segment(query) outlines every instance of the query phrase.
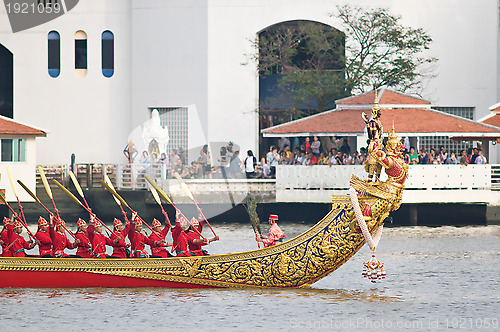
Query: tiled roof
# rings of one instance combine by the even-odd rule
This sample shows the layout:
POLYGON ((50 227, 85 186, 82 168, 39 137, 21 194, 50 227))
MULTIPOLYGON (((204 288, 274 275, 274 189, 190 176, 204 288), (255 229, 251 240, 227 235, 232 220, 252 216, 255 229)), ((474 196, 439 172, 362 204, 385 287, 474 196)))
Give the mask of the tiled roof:
MULTIPOLYGON (((431 109, 413 109, 381 109, 381 119, 385 133, 391 128, 394 120, 396 132, 403 133, 414 133, 416 137, 420 134, 441 133, 453 133, 461 135, 468 133, 498 133, 500 138, 500 129, 431 109)), ((332 135, 353 134, 362 134, 365 128, 365 124, 361 116, 363 110, 355 109, 343 109, 339 110, 328 111, 288 123, 269 128, 263 130, 264 135, 269 134, 273 135, 280 134, 286 136, 286 134, 297 134, 301 133, 314 135, 316 133, 331 133, 332 135)))
MULTIPOLYGON (((430 102, 423 99, 394 91, 384 88, 377 90, 378 94, 379 104, 392 105, 430 105, 430 102)), ((375 93, 372 89, 372 91, 362 94, 341 99, 336 101, 336 104, 345 105, 373 105, 375 98, 375 93)))
POLYGON ((0 135, 19 136, 37 136, 46 137, 46 132, 17 122, 9 118, 0 115, 0 135))
POLYGON ((500 112, 500 103, 496 103, 498 104, 493 105, 488 109, 491 111, 497 113, 499 110, 500 112))
POLYGON ((491 125, 495 126, 500 127, 500 114, 496 114, 484 120, 480 121, 480 122, 491 125))

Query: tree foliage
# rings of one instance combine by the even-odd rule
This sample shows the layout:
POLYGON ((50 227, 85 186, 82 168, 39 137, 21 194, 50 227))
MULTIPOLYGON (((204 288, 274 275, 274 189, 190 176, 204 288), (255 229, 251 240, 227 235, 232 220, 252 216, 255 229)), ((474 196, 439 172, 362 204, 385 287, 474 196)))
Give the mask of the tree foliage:
POLYGON ((344 35, 337 30, 327 25, 314 22, 302 21, 294 21, 272 27, 260 34, 258 38, 252 42, 257 52, 254 56, 260 75, 280 75, 279 83, 274 92, 274 97, 263 102, 267 108, 276 108, 276 105, 287 104, 293 109, 313 109, 324 110, 332 106, 334 100, 343 97, 344 35))
POLYGON ((256 62, 259 74, 265 77, 271 75, 280 75, 273 98, 261 102, 271 108, 286 104, 291 109, 310 109, 321 111, 334 107, 334 100, 377 87, 386 86, 402 92, 421 92, 425 78, 432 78, 432 64, 436 62, 436 58, 426 56, 425 52, 433 40, 422 28, 415 29, 403 26, 400 21, 401 17, 390 14, 387 9, 380 8, 368 10, 347 5, 337 7, 337 13, 330 15, 340 20, 342 32, 328 25, 307 21, 293 21, 271 26, 251 42, 256 52, 249 57, 256 62))
POLYGON ((361 8, 346 5, 337 7, 338 12, 336 16, 341 20, 343 29, 346 34, 346 65, 345 69, 346 91, 350 93, 360 93, 369 88, 384 86, 390 87, 402 92, 421 92, 425 80, 432 77, 433 64, 438 58, 426 56, 425 51, 429 49, 432 39, 429 34, 421 28, 416 29, 403 26, 400 21, 401 17, 389 13, 388 9, 379 8, 366 11, 361 8))

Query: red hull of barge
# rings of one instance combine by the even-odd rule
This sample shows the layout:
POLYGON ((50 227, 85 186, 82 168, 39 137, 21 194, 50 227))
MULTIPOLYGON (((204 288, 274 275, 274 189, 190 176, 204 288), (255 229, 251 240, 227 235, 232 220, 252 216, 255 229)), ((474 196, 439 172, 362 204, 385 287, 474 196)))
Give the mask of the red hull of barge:
POLYGON ((119 287, 121 288, 126 287, 130 288, 147 287, 184 288, 215 288, 211 286, 156 280, 107 275, 83 272, 65 272, 43 271, 0 271, 0 288, 5 288, 9 287, 16 288, 72 288, 95 287, 106 287, 110 288, 119 287))

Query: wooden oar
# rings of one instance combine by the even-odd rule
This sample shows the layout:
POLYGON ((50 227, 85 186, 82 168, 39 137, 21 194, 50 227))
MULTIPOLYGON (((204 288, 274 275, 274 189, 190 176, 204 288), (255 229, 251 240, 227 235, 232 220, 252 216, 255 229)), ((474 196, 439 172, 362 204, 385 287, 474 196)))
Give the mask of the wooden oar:
POLYGON ((167 221, 170 225, 170 220, 168 216, 161 203, 160 197, 154 187, 148 182, 148 185, 153 196, 155 200, 160 207, 162 212, 166 219, 166 223, 167 221))
POLYGON ((193 202, 209 227, 214 235, 215 236, 217 236, 213 229, 209 223, 207 219, 198 205, 195 200, 191 192, 183 180, 177 172, 174 172, 174 176, 176 177, 180 184, 183 189, 189 197, 193 202))
MULTIPOLYGON (((123 208, 121 203, 113 194, 112 196, 113 198, 117 204, 119 206, 123 216, 124 216, 126 222, 127 219, 126 213, 123 208)), ((116 192, 116 191, 109 177, 108 177, 106 173, 104 176, 104 180, 108 185, 111 188, 116 192)))
MULTIPOLYGON (((25 185, 19 180, 17 180, 17 181, 26 192, 31 196, 54 218, 58 218, 57 216, 53 214, 50 210, 48 210, 45 206, 33 192, 25 185)), ((61 224, 61 225, 76 241, 76 236, 69 230, 66 228, 64 224, 61 224)))
POLYGON ((94 217, 108 230, 114 233, 103 221, 98 218, 96 214, 92 212, 88 206, 87 204, 87 207, 82 204, 78 199, 78 198, 74 196, 71 192, 60 183, 57 180, 53 179, 53 182, 64 192, 76 203, 86 210, 90 215, 94 217))
POLYGON ((40 166, 38 166, 39 173, 41 177, 43 184, 48 195, 51 200, 56 213, 58 219, 60 219, 59 213, 57 209, 53 198, 52 191, 50 187, 44 172, 42 167, 40 166))
POLYGON ((30 237, 34 240, 35 240, 35 238, 33 234, 31 232, 27 226, 27 224, 23 223, 21 219, 17 214, 7 202, 3 196, 1 195, 0 194, 0 198, 5 205, 10 209, 13 214, 13 216, 21 222, 21 223, 26 229, 30 237))
POLYGON ((82 198, 87 208, 90 208, 88 203, 85 198, 83 191, 76 177, 72 171, 70 169, 69 174, 71 179, 77 191, 82 198))
POLYGON ((19 237, 17 238, 7 246, 4 250, 4 252, 8 251, 12 246, 14 244, 19 240, 19 237))
POLYGON ((140 218, 145 225, 153 232, 155 231, 148 224, 140 217, 139 216, 136 211, 134 211, 118 193, 105 182, 106 181, 100 180, 101 184, 115 197, 125 206, 126 206, 131 212, 136 214, 138 218, 140 218))
POLYGON ((147 175, 145 175, 145 177, 149 184, 155 189, 158 194, 164 198, 167 202, 173 206, 176 211, 177 212, 184 218, 185 218, 196 232, 206 241, 207 239, 200 233, 198 229, 193 226, 190 220, 185 217, 182 213, 175 205, 165 192, 147 175))
POLYGON ((27 224, 23 210, 20 200, 17 194, 17 190, 16 190, 14 181, 9 167, 7 166, 6 168, 11 186, 14 194, 16 197, 18 203, 19 209, 22 219, 17 216, 17 213, 13 213, 25 227, 29 235, 34 239, 35 239, 33 235, 27 226, 27 224))
MULTIPOLYGON (((258 236, 262 237, 262 233, 260 229, 260 223, 258 215, 256 209, 257 207, 255 197, 251 194, 249 194, 246 198, 246 204, 244 204, 245 207, 248 213, 255 235, 258 236)), ((257 243, 259 250, 260 248, 260 244, 258 240, 257 243)))

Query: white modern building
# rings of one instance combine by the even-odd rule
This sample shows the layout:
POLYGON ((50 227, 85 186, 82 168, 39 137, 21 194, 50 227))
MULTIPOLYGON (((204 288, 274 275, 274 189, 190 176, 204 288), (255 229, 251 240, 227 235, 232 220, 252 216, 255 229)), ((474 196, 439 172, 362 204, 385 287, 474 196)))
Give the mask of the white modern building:
MULTIPOLYGON (((36 184, 35 171, 37 163, 36 157, 38 137, 46 137, 46 131, 21 123, 17 122, 0 115, 0 195, 4 196, 8 202, 16 201, 16 195, 22 201, 33 201, 32 197, 16 182, 19 180, 30 190, 34 193, 36 192, 36 184)), ((17 203, 15 208, 17 211, 17 203)))
MULTIPOLYGON (((210 142, 235 141, 243 151, 258 149, 258 79, 255 67, 242 65, 252 51, 250 40, 265 28, 278 23, 293 20, 311 20, 340 28, 339 21, 333 14, 336 10, 335 6, 347 3, 367 7, 388 7, 394 13, 402 16, 405 25, 428 30, 434 41, 428 54, 440 58, 436 70, 437 77, 429 82, 424 98, 438 105, 475 106, 477 119, 486 116, 489 106, 500 101, 500 83, 499 0, 352 0, 132 0, 80 0, 76 6, 60 17, 35 27, 13 34, 7 15, 7 7, 0 7, 0 69, 2 73, 0 85, 0 106, 9 113, 9 107, 14 119, 44 128, 50 133, 37 147, 37 162, 41 164, 69 163, 71 154, 75 153, 77 162, 115 163, 126 162, 122 152, 133 129, 148 119, 154 107, 165 114, 176 110, 180 115, 169 123, 171 135, 197 135, 210 142), (197 112, 197 121, 186 118, 188 108, 197 112)), ((64 4, 64 0, 42 1, 43 5, 64 4)))

